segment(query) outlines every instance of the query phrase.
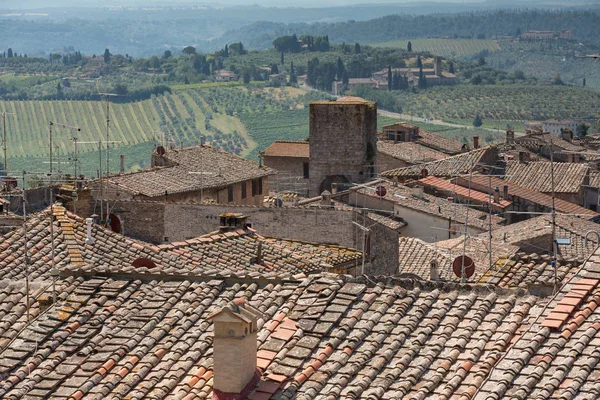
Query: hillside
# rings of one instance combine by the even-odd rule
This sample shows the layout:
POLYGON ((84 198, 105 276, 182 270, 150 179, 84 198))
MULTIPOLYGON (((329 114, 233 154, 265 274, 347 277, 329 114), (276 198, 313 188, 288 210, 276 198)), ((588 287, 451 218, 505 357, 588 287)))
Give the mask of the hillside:
POLYGON ((586 87, 600 89, 600 65, 594 63, 593 60, 576 58, 575 56, 581 54, 592 54, 597 52, 597 48, 584 46, 579 43, 554 43, 501 40, 499 44, 499 50, 486 56, 486 61, 491 66, 511 72, 521 71, 528 75, 536 76, 542 80, 549 81, 559 74, 562 80, 567 84, 578 86, 582 86, 585 77, 586 87))
POLYGON ((581 11, 502 10, 451 14, 417 15, 390 15, 366 21, 352 21, 335 23, 289 24, 266 22, 258 22, 229 31, 212 41, 220 47, 226 43, 242 41, 252 48, 266 49, 271 47, 271 42, 279 36, 294 33, 301 34, 328 35, 333 43, 352 43, 359 42, 363 44, 386 43, 395 40, 405 39, 447 37, 464 38, 490 38, 494 36, 514 36, 529 29, 544 30, 570 29, 577 40, 597 44, 600 37, 600 26, 597 22, 599 17, 598 11, 591 10, 581 11))
POLYGON ((409 39, 395 40, 387 42, 374 44, 377 47, 396 48, 401 49, 407 49, 408 43, 411 42, 412 51, 417 52, 427 52, 436 55, 453 58, 474 55, 481 53, 482 51, 486 51, 491 54, 502 50, 496 40, 472 39, 437 39, 417 38, 415 39, 409 39))
MULTIPOLYGON (((291 88, 251 88, 241 87, 208 89, 190 85, 180 87, 169 94, 154 96, 149 100, 121 104, 115 103, 110 105, 111 119, 110 140, 118 142, 111 144, 111 170, 117 171, 119 163, 118 154, 125 154, 128 169, 148 166, 150 153, 154 145, 170 143, 176 147, 199 144, 202 135, 208 143, 230 152, 257 159, 259 149, 263 149, 276 139, 296 140, 305 138, 308 134, 308 114, 305 107, 309 101, 328 97, 322 94, 291 88)), ((5 111, 15 115, 7 115, 7 121, 9 170, 16 173, 23 169, 31 171, 44 171, 48 169, 49 145, 49 121, 75 125, 82 130, 76 134, 79 142, 78 168, 82 173, 93 176, 98 168, 98 141, 106 139, 106 103, 98 101, 0 101, 0 111, 5 111)), ((67 172, 73 171, 74 145, 72 139, 73 134, 69 129, 54 127, 53 140, 55 162, 62 161, 61 169, 67 172)))
MULTIPOLYGON (((545 85, 504 84, 506 85, 464 85, 437 87, 415 93, 408 91, 390 92, 395 98, 398 109, 390 110, 420 117, 438 119, 470 126, 477 114, 481 115, 486 127, 503 130, 507 124, 518 129, 527 121, 554 119, 573 119, 585 121, 597 129, 600 117, 597 106, 600 102, 600 91, 565 86, 545 85)), ((376 96, 378 92, 362 89, 357 94, 367 98, 376 96)))

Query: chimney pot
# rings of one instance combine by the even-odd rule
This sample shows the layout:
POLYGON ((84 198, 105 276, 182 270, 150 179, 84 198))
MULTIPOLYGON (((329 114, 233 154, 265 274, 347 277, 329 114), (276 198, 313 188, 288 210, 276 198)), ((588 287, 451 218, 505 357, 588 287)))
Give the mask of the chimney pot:
POLYGON ((125 171, 125 167, 124 158, 125 160, 124 154, 120 154, 120 174, 123 174, 125 171))
POLYGON ((321 195, 321 205, 324 206, 328 207, 332 205, 331 193, 329 191, 325 190, 321 195))
POLYGON ((439 279, 439 266, 438 261, 434 259, 435 260, 431 260, 430 265, 430 280, 434 281, 438 281, 439 279))
POLYGON ((92 245, 94 244, 94 240, 92 236, 92 226, 94 222, 94 219, 92 218, 86 218, 87 236, 85 242, 87 244, 92 245))
POLYGON ((478 136, 474 136, 473 139, 473 145, 474 149, 478 149, 479 147, 479 141, 478 143, 479 138, 478 136))
POLYGON ((495 203, 499 203, 500 201, 500 195, 499 188, 496 186, 494 190, 494 201, 495 203))
POLYGON ((503 188, 503 199, 507 201, 508 201, 509 194, 509 190, 508 185, 504 185, 503 188))

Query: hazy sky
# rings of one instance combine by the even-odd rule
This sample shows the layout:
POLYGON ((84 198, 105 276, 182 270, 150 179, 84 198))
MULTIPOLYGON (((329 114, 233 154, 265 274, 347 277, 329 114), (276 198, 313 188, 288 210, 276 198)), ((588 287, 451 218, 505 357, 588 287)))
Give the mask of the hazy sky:
MULTIPOLYGON (((377 0, 373 1, 365 0, 304 0, 300 2, 296 0, 215 0, 211 1, 185 0, 175 0, 167 2, 163 0, 0 0, 0 8, 17 8, 21 9, 32 8, 57 7, 88 6, 139 6, 150 5, 154 6, 158 5, 195 4, 208 4, 213 6, 224 5, 245 5, 282 6, 304 7, 325 6, 339 6, 355 4, 383 3, 396 4, 414 3, 416 0, 377 0)), ((480 0, 435 0, 441 2, 470 3, 474 3, 483 2, 480 0)))

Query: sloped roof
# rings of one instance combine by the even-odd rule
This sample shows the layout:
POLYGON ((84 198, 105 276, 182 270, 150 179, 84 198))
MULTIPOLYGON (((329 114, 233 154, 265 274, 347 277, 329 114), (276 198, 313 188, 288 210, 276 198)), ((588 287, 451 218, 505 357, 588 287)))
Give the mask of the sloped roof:
MULTIPOLYGON (((297 273, 316 273, 362 257, 362 252, 333 245, 316 244, 264 237, 251 230, 240 230, 222 233, 215 233, 181 242, 155 246, 123 236, 97 225, 92 226, 93 245, 85 244, 87 235, 85 220, 67 211, 61 205, 54 205, 55 262, 58 269, 65 271, 79 271, 89 274, 109 272, 113 273, 147 275, 160 273, 164 276, 177 276, 182 275, 232 277, 288 278, 297 273), (133 266, 134 260, 148 259, 154 266, 133 266), (257 259, 259 245, 262 249, 261 261, 257 259)), ((28 236, 30 261, 29 272, 30 279, 48 279, 51 266, 50 226, 49 208, 28 220, 28 236)), ((19 229, 0 237, 0 279, 24 279, 26 275, 23 229, 19 229)))
POLYGON ((446 154, 426 147, 414 142, 399 142, 395 143, 392 141, 378 140, 377 145, 377 151, 395 158, 412 164, 416 164, 436 160, 440 160, 448 157, 446 154))
POLYGON ((308 142, 304 141, 275 141, 261 153, 265 156, 276 157, 286 157, 309 158, 310 155, 309 150, 310 146, 308 142))
MULTIPOLYGON (((552 192, 551 169, 551 162, 542 161, 523 163, 516 161, 508 161, 506 167, 506 181, 523 186, 540 192, 547 193, 552 192)), ((554 184, 556 193, 578 193, 581 187, 584 183, 589 170, 588 166, 584 164, 555 162, 553 167, 554 171, 554 184)))
POLYGON ((487 147, 474 150, 440 160, 425 163, 407 167, 405 167, 383 172, 379 175, 388 178, 398 177, 401 178, 412 178, 421 177, 422 171, 426 170, 428 176, 447 177, 447 178, 462 174, 469 173, 489 151, 494 151, 495 149, 491 147, 487 147))
POLYGON ((150 197, 164 196, 165 192, 172 194, 211 188, 221 188, 236 183, 275 174, 273 170, 267 167, 260 167, 257 163, 223 151, 208 145, 203 145, 183 149, 169 150, 163 156, 170 166, 157 167, 133 173, 111 176, 109 180, 111 184, 117 185, 120 189, 150 197))
MULTIPOLYGON (((376 186, 383 185, 386 189, 386 194, 381 199, 393 202, 399 206, 408 208, 417 211, 458 222, 461 224, 466 224, 466 206, 450 202, 446 199, 440 198, 424 193, 420 197, 416 197, 412 189, 406 186, 400 185, 395 185, 391 182, 383 179, 380 179, 361 186, 357 189, 359 193, 380 199, 375 190, 376 186)), ((489 214, 475 209, 469 209, 469 216, 468 225, 480 229, 487 230, 489 227, 489 214)), ((505 222, 504 218, 493 215, 491 217, 492 225, 498 225, 505 222)))
POLYGON ((119 280, 108 277, 85 280, 81 278, 64 278, 65 291, 58 306, 47 310, 22 330, 14 341, 0 347, 0 397, 17 399, 26 397, 81 398, 88 396, 147 398, 211 398, 213 372, 212 324, 207 318, 235 298, 244 298, 265 317, 258 321, 258 362, 262 378, 248 399, 335 398, 403 398, 407 396, 432 396, 443 391, 450 395, 470 391, 475 377, 483 373, 490 357, 497 357, 511 341, 517 340, 533 314, 536 298, 515 293, 438 284, 419 285, 413 281, 386 279, 372 284, 364 280, 344 280, 338 276, 322 275, 302 282, 261 286, 251 283, 228 284, 219 280, 204 282, 186 280, 162 281, 119 280))
MULTIPOLYGON (((550 209, 552 208, 552 197, 539 191, 535 190, 495 177, 490 177, 486 175, 473 174, 470 178, 472 183, 482 186, 488 187, 491 181, 492 188, 498 187, 501 191, 504 185, 508 186, 509 196, 515 196, 535 203, 550 209)), ((590 218, 598 216, 598 213, 570 202, 555 197, 554 202, 556 211, 560 213, 578 215, 584 218, 590 218)), ((459 183, 465 180, 458 180, 459 183)))
MULTIPOLYGON (((462 197, 471 199, 482 203, 486 203, 490 202, 490 198, 489 194, 466 188, 455 184, 446 180, 432 176, 428 176, 419 180, 419 183, 446 192, 452 192, 462 197)), ((505 208, 511 205, 513 202, 503 199, 498 202, 493 201, 492 197, 492 203, 498 207, 505 208)))
POLYGON ((419 138, 416 138, 416 142, 430 148, 436 149, 445 153, 450 154, 457 154, 462 152, 465 150, 463 148, 464 144, 458 141, 451 139, 445 137, 441 135, 423 130, 419 129, 419 138))

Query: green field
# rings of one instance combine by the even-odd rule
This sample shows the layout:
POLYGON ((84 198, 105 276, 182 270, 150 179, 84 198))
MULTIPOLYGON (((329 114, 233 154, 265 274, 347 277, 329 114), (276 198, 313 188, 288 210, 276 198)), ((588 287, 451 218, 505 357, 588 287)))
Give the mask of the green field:
POLYGON ((600 115, 597 108, 600 103, 600 93, 594 90, 562 86, 533 86, 514 84, 512 85, 459 85, 433 88, 415 93, 404 91, 394 92, 405 114, 468 125, 470 125, 477 114, 482 115, 485 127, 503 130, 507 123, 519 129, 525 121, 539 121, 549 119, 572 119, 586 121, 593 126, 597 125, 600 115))
MULTIPOLYGON (((117 171, 119 164, 119 154, 124 154, 128 171, 148 166, 153 146, 169 143, 178 147, 199 144, 201 137, 214 146, 230 152, 256 159, 259 151, 278 139, 304 139, 308 134, 308 116, 305 106, 312 100, 328 97, 316 92, 306 92, 295 88, 198 87, 190 85, 143 101, 122 104, 114 103, 110 105, 110 140, 119 142, 111 144, 110 157, 111 171, 117 171)), ((96 142, 92 143, 79 143, 78 166, 79 173, 94 176, 99 167, 98 140, 106 139, 106 103, 97 101, 0 101, 0 110, 11 114, 7 116, 7 139, 9 171, 16 174, 22 170, 42 172, 49 170, 49 121, 77 126, 82 130, 76 133, 79 142, 96 142)), ((55 126, 53 130, 53 143, 54 169, 60 168, 65 173, 73 173, 74 144, 71 138, 75 134, 68 129, 55 126)))
POLYGON ((590 59, 575 58, 573 54, 581 54, 598 53, 594 50, 582 48, 575 44, 563 43, 558 46, 541 42, 517 42, 504 40, 500 42, 501 51, 497 52, 486 57, 486 61, 490 66, 512 72, 519 70, 530 76, 534 76, 542 80, 550 81, 558 74, 566 84, 578 86, 582 86, 584 77, 586 80, 586 87, 600 90, 600 66, 590 59))
POLYGON ((407 49, 408 42, 411 42, 413 52, 429 52, 435 55, 446 57, 457 57, 474 55, 479 53, 483 50, 488 50, 490 54, 501 50, 496 40, 474 39, 431 39, 417 38, 419 39, 401 40, 397 40, 381 43, 373 44, 373 46, 380 47, 407 49))

